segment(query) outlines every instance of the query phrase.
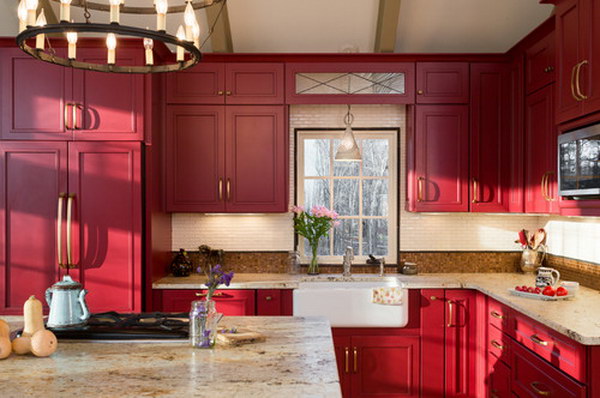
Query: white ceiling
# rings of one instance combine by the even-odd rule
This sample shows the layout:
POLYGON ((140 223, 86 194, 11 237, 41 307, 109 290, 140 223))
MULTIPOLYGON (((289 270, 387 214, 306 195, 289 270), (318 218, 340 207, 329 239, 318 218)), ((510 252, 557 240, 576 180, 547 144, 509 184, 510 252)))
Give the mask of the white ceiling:
MULTIPOLYGON (((227 0, 234 50, 236 52, 373 52, 378 12, 378 0, 227 0)), ((539 4, 539 0, 401 0, 400 13, 395 52, 403 53, 454 52, 504 52, 549 16, 553 6, 539 4)), ((14 36, 17 28, 16 17, 17 0, 0 0, 0 36, 14 36)), ((122 23, 132 22, 141 27, 155 27, 155 18, 150 16, 143 17, 122 15, 122 23)), ((167 18, 168 31, 173 34, 181 21, 183 15, 172 15, 167 18)), ((208 30, 208 25, 204 11, 197 11, 204 38, 208 30)), ((152 5, 154 0, 124 0, 130 5, 152 5)), ((93 12, 93 20, 108 18, 106 13, 93 12)), ((73 9, 73 19, 80 20, 82 13, 73 9)), ((171 6, 185 0, 169 0, 171 6)), ((203 51, 211 52, 209 40, 203 51)), ((94 0, 101 3, 109 0, 94 0)))

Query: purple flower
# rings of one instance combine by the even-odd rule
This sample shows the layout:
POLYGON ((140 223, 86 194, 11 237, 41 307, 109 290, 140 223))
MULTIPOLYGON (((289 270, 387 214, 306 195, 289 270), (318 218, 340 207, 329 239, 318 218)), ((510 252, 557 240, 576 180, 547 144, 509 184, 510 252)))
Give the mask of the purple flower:
POLYGON ((196 269, 197 274, 198 273, 202 273, 202 269, 199 265, 196 269))

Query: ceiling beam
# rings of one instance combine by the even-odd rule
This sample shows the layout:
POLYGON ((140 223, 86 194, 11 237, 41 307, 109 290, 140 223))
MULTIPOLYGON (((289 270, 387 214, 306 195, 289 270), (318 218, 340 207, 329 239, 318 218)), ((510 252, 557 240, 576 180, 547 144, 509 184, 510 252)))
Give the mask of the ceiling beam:
POLYGON ((374 52, 379 53, 389 53, 394 52, 395 48, 398 23, 399 19, 400 6, 401 0, 379 0, 379 7, 377 24, 375 41, 374 52))
POLYGON ((225 0, 220 4, 216 4, 205 9, 206 10, 208 23, 212 28, 211 43, 213 52, 224 53, 233 53, 233 47, 231 31, 227 7, 227 2, 225 0))

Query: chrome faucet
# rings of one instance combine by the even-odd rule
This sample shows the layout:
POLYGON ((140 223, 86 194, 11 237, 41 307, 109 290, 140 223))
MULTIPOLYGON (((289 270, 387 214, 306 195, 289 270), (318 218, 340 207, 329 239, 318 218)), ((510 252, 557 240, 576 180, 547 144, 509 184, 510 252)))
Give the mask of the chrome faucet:
POLYGON ((353 249, 351 246, 348 246, 345 251, 345 253, 343 257, 343 271, 342 276, 347 277, 351 276, 351 270, 352 262, 354 258, 353 249))

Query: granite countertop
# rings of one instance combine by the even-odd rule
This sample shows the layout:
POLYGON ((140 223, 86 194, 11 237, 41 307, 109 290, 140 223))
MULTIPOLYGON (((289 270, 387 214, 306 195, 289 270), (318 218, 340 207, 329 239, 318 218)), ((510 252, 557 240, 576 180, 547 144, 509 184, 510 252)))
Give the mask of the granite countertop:
MULTIPOLYGON (((2 390, 0 394, 3 398, 42 397, 203 397, 211 396, 230 397, 341 397, 341 393, 329 323, 322 317, 225 317, 219 325, 226 327, 242 327, 261 332, 267 336, 266 342, 235 347, 217 346, 214 350, 194 349, 186 342, 116 342, 108 343, 86 342, 59 342, 58 351, 48 358, 14 355, 1 362, 0 383, 2 390)), ((1 317, 12 322, 20 321, 20 317, 1 317)))
MULTIPOLYGON (((585 345, 600 345, 600 291, 580 286, 578 295, 572 299, 552 302, 536 300, 514 296, 508 293, 508 289, 520 285, 535 285, 534 277, 530 275, 511 273, 439 273, 410 276, 398 274, 386 274, 385 278, 399 278, 410 289, 444 288, 449 289, 475 289, 561 333, 585 345)), ((293 289, 298 287, 301 282, 310 281, 334 281, 338 280, 359 281, 382 279, 378 275, 368 274, 357 274, 345 278, 338 274, 324 274, 316 276, 281 274, 236 274, 230 289, 259 289, 263 288, 278 289, 293 289)), ((202 275, 196 275, 184 278, 166 277, 154 283, 153 288, 158 289, 201 289, 205 279, 202 275)))

